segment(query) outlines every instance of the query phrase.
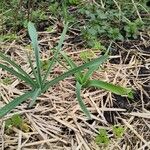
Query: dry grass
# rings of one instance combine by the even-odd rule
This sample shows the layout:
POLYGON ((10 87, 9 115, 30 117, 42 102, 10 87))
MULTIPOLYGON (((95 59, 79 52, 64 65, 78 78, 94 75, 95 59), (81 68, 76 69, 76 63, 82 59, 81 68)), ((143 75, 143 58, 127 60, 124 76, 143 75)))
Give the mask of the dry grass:
MULTIPOLYGON (((92 120, 88 121, 80 109, 75 97, 75 86, 73 77, 68 78, 58 84, 40 97, 38 99, 35 107, 31 109, 27 109, 27 103, 24 103, 0 120, 0 148, 3 150, 31 150, 40 149, 42 150, 47 149, 52 150, 97 150, 101 149, 112 150, 146 150, 150 149, 150 105, 149 101, 150 93, 150 53, 149 49, 150 45, 150 41, 143 37, 143 41, 133 42, 133 44, 128 43, 124 44, 113 43, 113 47, 115 51, 107 62, 102 70, 98 70, 93 76, 93 78, 100 79, 127 87, 132 87, 136 92, 135 102, 129 102, 124 98, 118 97, 110 93, 103 90, 93 89, 88 89, 83 91, 82 95, 88 108, 92 114, 92 120), (14 128, 12 133, 8 134, 5 129, 5 120, 15 114, 20 114, 28 126, 29 131, 27 132, 14 128), (100 128, 105 129, 108 131, 111 141, 107 147, 95 145, 95 137, 100 128), (112 124, 122 124, 125 128, 125 133, 121 139, 115 139, 112 133, 112 124)), ((0 91, 1 93, 0 106, 2 106, 10 101, 14 97, 23 93, 29 87, 27 87, 17 79, 8 74, 4 71, 0 69, 0 75, 1 79, 5 77, 12 77, 12 84, 6 85, 0 82, 0 91)), ((24 54, 25 46, 24 38, 22 37, 19 44, 15 40, 11 43, 1 43, 1 50, 8 54, 10 54, 11 58, 18 62, 27 72, 30 72, 29 66, 26 62, 26 58, 24 54)), ((42 45, 42 59, 47 59, 49 54, 49 50, 57 40, 57 38, 53 38, 46 32, 39 34, 43 36, 40 41, 40 45, 42 45)), ((64 49, 80 65, 79 52, 83 50, 71 44, 65 43, 64 49)), ((60 73, 64 72, 64 69, 57 64, 50 79, 60 73)))

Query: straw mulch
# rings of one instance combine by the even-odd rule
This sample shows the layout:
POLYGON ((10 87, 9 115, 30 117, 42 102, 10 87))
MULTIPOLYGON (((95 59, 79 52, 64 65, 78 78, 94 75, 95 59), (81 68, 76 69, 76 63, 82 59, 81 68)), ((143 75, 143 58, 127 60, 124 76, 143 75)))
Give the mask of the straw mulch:
MULTIPOLYGON (((109 60, 98 70, 94 74, 91 78, 100 79, 125 87, 131 87, 135 92, 135 96, 134 101, 131 101, 126 98, 112 94, 112 93, 99 89, 84 89, 82 92, 82 96, 86 105, 92 114, 92 120, 88 120, 81 110, 75 96, 75 81, 73 76, 70 77, 62 81, 58 84, 51 88, 44 94, 38 98, 34 107, 30 109, 27 108, 29 101, 25 102, 19 106, 10 113, 1 119, 0 120, 0 150, 31 150, 38 149, 42 150, 46 149, 61 150, 97 150, 101 149, 112 150, 146 150, 150 149, 150 104, 149 100, 150 94, 150 46, 149 35, 141 37, 142 40, 129 42, 129 41, 122 43, 113 43, 109 60), (12 128, 10 133, 7 132, 5 128, 5 120, 6 120, 15 114, 20 114, 23 119, 27 129, 23 130, 13 127, 12 128), (107 146, 101 145, 96 145, 95 138, 98 133, 99 129, 107 129, 110 140, 109 144, 107 146), (122 138, 116 139, 112 133, 112 127, 116 124, 123 125, 125 131, 122 138)), ((11 78, 11 83, 7 85, 0 81, 0 91, 1 95, 0 100, 0 106, 2 106, 9 102, 13 98, 24 93, 25 91, 29 90, 29 87, 5 71, 0 69, 0 78, 2 79, 6 77, 11 78)), ((1 44, 1 51, 3 51, 24 68, 27 72, 31 71, 24 52, 28 49, 24 35, 17 41, 13 41, 10 43, 5 42, 1 44)), ((52 38, 48 32, 41 32, 39 41, 41 48, 41 53, 42 59, 49 59, 50 50, 59 38, 52 38)), ((84 63, 79 56, 81 51, 86 50, 68 42, 70 37, 66 36, 67 40, 64 44, 64 51, 78 64, 84 63)), ((49 80, 63 73, 66 69, 57 64, 49 77, 49 80)), ((96 54, 101 55, 101 52, 96 54)))

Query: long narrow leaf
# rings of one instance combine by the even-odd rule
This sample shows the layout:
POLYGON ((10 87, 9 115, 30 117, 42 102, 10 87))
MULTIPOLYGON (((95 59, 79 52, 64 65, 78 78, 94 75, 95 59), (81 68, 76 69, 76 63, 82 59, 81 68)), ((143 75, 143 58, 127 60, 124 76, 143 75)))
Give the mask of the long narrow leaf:
POLYGON ((18 65, 8 57, 7 57, 2 53, 0 51, 0 57, 11 65, 18 70, 20 74, 24 75, 26 78, 26 79, 30 80, 30 81, 34 86, 35 84, 31 77, 18 65))
POLYGON ((115 94, 123 96, 127 96, 132 99, 133 99, 133 94, 131 89, 126 88, 116 85, 114 85, 110 83, 104 82, 106 81, 96 80, 91 80, 87 83, 87 87, 92 87, 101 88, 111 92, 115 94))
POLYGON ((59 52, 60 51, 63 44, 63 40, 64 41, 68 26, 68 23, 66 23, 64 27, 63 31, 61 35, 60 40, 55 52, 53 57, 48 66, 47 72, 46 73, 42 81, 43 85, 44 84, 48 76, 51 71, 53 66, 56 61, 55 60, 57 59, 59 52))
MULTIPOLYGON (((38 77, 37 72, 36 74, 36 70, 33 65, 31 60, 31 56, 27 53, 26 53, 28 60, 29 63, 32 70, 34 76, 37 82, 39 80, 38 77)), ((36 84, 37 84, 37 83, 36 82, 36 84)))
POLYGON ((32 45, 34 50, 36 63, 37 71, 38 79, 38 83, 41 88, 42 84, 41 73, 41 69, 40 66, 41 68, 40 61, 40 51, 39 53, 40 49, 38 45, 38 39, 37 41, 38 35, 35 28, 33 23, 29 22, 28 25, 28 29, 29 35, 32 41, 32 45))
POLYGON ((82 110, 89 119, 91 119, 91 116, 89 111, 88 110, 81 97, 81 93, 80 95, 82 85, 78 82, 76 84, 76 92, 77 100, 82 110))
POLYGON ((29 108, 33 106, 36 101, 37 97, 40 95, 41 91, 41 89, 35 89, 33 96, 32 98, 31 96, 31 101, 29 105, 29 108))
MULTIPOLYGON (((72 59, 68 57, 65 53, 66 52, 60 51, 60 53, 66 61, 71 68, 72 69, 77 67, 77 65, 71 60, 72 59)), ((76 73, 75 76, 76 80, 80 82, 82 81, 82 75, 81 71, 80 71, 76 73)))
POLYGON ((90 68, 89 69, 83 77, 82 82, 83 84, 87 84, 86 83, 94 72, 94 71, 98 69, 99 65, 95 66, 90 68))
POLYGON ((7 114, 9 112, 24 101, 25 101, 29 98, 33 96, 34 91, 30 91, 28 92, 27 92, 19 97, 16 98, 4 106, 5 107, 0 108, 0 118, 7 114))
POLYGON ((106 57, 101 56, 100 58, 102 58, 98 61, 100 61, 99 64, 92 67, 89 67, 89 69, 85 75, 84 76, 82 80, 83 83, 86 83, 87 81, 93 73, 94 71, 98 69, 99 65, 103 64, 108 58, 110 56, 107 55, 103 55, 106 57))
POLYGON ((24 76, 16 71, 14 69, 2 64, 0 64, 0 68, 1 68, 7 71, 13 75, 14 75, 20 79, 31 85, 33 88, 35 85, 35 83, 31 80, 30 80, 25 76, 24 76))
POLYGON ((43 88, 42 87, 42 92, 45 92, 49 87, 54 85, 55 84, 56 84, 60 81, 71 75, 75 74, 75 73, 87 68, 90 67, 100 64, 100 60, 103 59, 101 57, 105 58, 104 59, 108 56, 102 56, 100 57, 95 59, 87 63, 75 68, 70 70, 63 74, 50 81, 46 83, 45 84, 43 88))

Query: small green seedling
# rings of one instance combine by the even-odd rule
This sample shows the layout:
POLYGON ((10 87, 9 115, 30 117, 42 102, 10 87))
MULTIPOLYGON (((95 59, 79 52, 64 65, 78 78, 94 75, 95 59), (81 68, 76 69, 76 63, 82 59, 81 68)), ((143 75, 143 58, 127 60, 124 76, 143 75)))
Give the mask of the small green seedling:
POLYGON ((68 0, 68 3, 71 5, 77 5, 81 3, 81 0, 68 0))
POLYGON ((95 56, 94 52, 91 50, 86 50, 88 51, 84 51, 80 53, 80 58, 85 62, 87 62, 93 59, 95 56))
POLYGON ((43 71, 45 71, 49 68, 48 67, 50 60, 41 60, 40 64, 41 62, 41 67, 43 71))
POLYGON ((113 134, 114 134, 116 138, 121 138, 123 135, 125 130, 124 127, 116 125, 114 126, 113 127, 113 134))
POLYGON ((17 114, 15 115, 14 115, 10 118, 5 121, 5 128, 7 133, 11 133, 12 129, 12 127, 16 127, 16 128, 20 129, 25 132, 29 132, 29 128, 30 129, 26 122, 25 122, 21 116, 22 115, 17 114))
POLYGON ((102 45, 101 42, 99 42, 96 38, 93 42, 93 51, 96 52, 101 51, 105 52, 106 50, 105 46, 102 45))
POLYGON ((104 129, 100 129, 99 132, 99 134, 97 135, 95 140, 98 145, 102 144, 107 145, 108 145, 110 140, 108 136, 107 131, 104 129))
POLYGON ((10 128, 13 127, 11 126, 20 127, 23 121, 23 120, 20 115, 16 114, 18 115, 14 115, 9 119, 5 121, 5 126, 6 128, 10 128))
POLYGON ((10 85, 12 83, 12 79, 9 77, 5 77, 3 80, 2 78, 0 82, 4 84, 5 85, 10 85))
POLYGON ((0 42, 4 41, 7 42, 5 41, 10 42, 11 42, 18 39, 18 36, 15 34, 6 34, 4 35, 0 35, 0 42))

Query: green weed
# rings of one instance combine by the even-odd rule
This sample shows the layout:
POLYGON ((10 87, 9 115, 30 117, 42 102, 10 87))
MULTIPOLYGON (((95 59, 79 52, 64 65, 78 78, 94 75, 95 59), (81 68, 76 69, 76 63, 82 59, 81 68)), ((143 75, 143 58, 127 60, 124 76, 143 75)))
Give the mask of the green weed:
POLYGON ((19 39, 17 35, 15 34, 7 34, 3 35, 0 35, 0 42, 4 42, 3 41, 7 42, 11 42, 15 40, 18 40, 19 39))
POLYGON ((121 138, 123 135, 125 130, 122 126, 118 125, 115 125, 113 128, 113 134, 114 134, 116 138, 121 138))
MULTIPOLYGON (((100 129, 98 134, 97 135, 95 139, 96 144, 100 145, 101 144, 108 145, 111 140, 111 138, 110 140, 107 132, 105 129, 100 129)), ((125 131, 125 128, 123 126, 119 125, 114 125, 112 128, 113 134, 116 139, 121 138, 122 138, 125 131)))
POLYGON ((0 82, 4 84, 5 85, 10 85, 12 83, 12 79, 9 77, 5 77, 5 78, 0 80, 0 82))
POLYGON ((83 61, 87 62, 91 60, 95 57, 95 52, 94 54, 93 50, 86 50, 88 51, 84 51, 80 53, 80 57, 83 61))
POLYGON ((108 145, 109 141, 110 141, 106 130, 104 129, 100 129, 99 132, 99 134, 97 135, 95 140, 98 145, 101 144, 108 145))
POLYGON ((126 37, 135 39, 135 37, 136 39, 139 34, 139 29, 142 29, 142 26, 145 24, 140 20, 138 19, 133 22, 128 22, 126 26, 124 28, 126 32, 126 37))
POLYGON ((22 130, 22 131, 27 132, 29 131, 29 127, 22 117, 20 116, 22 115, 17 114, 15 115, 14 115, 10 118, 5 121, 5 125, 6 133, 11 133, 12 129, 12 127, 15 127, 22 130))

